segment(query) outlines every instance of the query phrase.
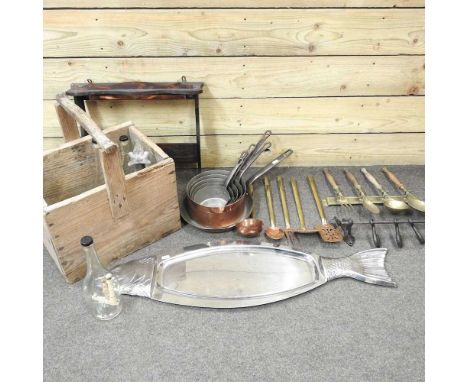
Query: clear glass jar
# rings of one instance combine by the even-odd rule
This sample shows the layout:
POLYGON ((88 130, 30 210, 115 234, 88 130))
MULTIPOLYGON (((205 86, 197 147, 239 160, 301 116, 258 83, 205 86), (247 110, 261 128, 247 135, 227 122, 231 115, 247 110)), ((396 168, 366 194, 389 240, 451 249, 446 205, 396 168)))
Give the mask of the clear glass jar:
POLYGON ((95 249, 92 237, 88 236, 81 237, 81 244, 86 257, 87 267, 87 272, 83 282, 83 291, 87 307, 96 318, 103 320, 109 320, 117 316, 122 311, 121 297, 119 291, 119 285, 116 279, 100 262, 95 249))

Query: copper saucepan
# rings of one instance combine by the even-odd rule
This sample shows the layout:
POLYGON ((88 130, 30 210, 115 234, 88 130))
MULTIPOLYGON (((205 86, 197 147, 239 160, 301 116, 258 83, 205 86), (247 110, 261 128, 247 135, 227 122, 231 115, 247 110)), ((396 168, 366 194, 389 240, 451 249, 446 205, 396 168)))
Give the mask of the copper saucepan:
MULTIPOLYGON (((245 210, 246 200, 251 198, 247 191, 248 184, 252 184, 259 178, 265 174, 293 153, 293 150, 289 149, 283 153, 267 165, 259 170, 250 177, 243 188, 245 191, 237 200, 222 207, 211 207, 205 206, 199 203, 195 203, 192 199, 186 196, 185 201, 189 213, 192 219, 202 225, 211 228, 224 228, 231 225, 236 224, 244 218, 245 210)), ((226 178, 230 173, 226 172, 226 178)))

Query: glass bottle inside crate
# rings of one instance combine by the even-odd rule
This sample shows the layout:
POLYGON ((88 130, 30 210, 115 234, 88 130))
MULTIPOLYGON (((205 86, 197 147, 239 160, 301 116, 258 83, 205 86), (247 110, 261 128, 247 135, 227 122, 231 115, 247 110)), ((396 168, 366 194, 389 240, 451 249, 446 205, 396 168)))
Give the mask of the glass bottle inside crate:
POLYGON ((127 174, 131 172, 131 170, 128 165, 128 154, 130 150, 130 143, 128 135, 121 135, 119 138, 119 142, 121 157, 124 174, 127 174))
POLYGON ((99 261, 94 245, 92 237, 88 236, 81 237, 81 245, 85 253, 87 266, 87 272, 83 282, 83 291, 86 304, 91 313, 97 318, 103 320, 109 320, 115 317, 121 312, 122 308, 118 282, 113 276, 99 261))

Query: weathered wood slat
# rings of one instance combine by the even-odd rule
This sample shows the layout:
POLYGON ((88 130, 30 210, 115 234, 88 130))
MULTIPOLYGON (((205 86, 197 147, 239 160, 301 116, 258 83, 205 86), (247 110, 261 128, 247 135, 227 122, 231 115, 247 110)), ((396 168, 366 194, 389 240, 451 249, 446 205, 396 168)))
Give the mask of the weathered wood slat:
POLYGON ((176 12, 169 10, 50 10, 44 12, 44 56, 49 57, 73 57, 106 56, 121 57, 146 56, 240 56, 355 55, 424 54, 424 9, 397 10, 393 9, 313 10, 231 10, 183 10, 176 12))
MULTIPOLYGON (((221 134, 258 134, 268 129, 279 134, 314 133, 361 133, 424 132, 424 97, 339 97, 337 98, 237 99, 205 99, 200 103, 201 131, 202 135, 221 134)), ((110 127, 122 122, 132 120, 141 132, 148 136, 169 135, 195 135, 195 127, 193 101, 110 101, 88 102, 87 107, 93 119, 103 128, 110 127)), ((53 101, 44 101, 44 137, 62 137, 61 131, 53 109, 53 101)))
POLYGON ((68 114, 66 110, 62 106, 57 103, 54 103, 54 107, 56 112, 56 119, 58 122, 65 141, 71 141, 80 137, 80 134, 76 122, 72 116, 68 114))
MULTIPOLYGON (((275 135, 270 138, 272 145, 271 152, 278 153, 291 147, 296 152, 283 164, 287 166, 362 165, 385 164, 389 165, 404 164, 424 164, 424 133, 402 133, 398 134, 320 134, 306 135, 302 134, 294 135, 275 135)), ((204 167, 216 167, 231 166, 237 159, 241 151, 254 141, 251 136, 205 136, 201 138, 202 152, 202 163, 204 167)), ((188 141, 193 141, 194 137, 152 137, 151 139, 160 143, 188 141)), ((55 147, 64 142, 59 138, 45 138, 44 143, 45 148, 55 147)), ((265 156, 258 161, 258 165, 265 164, 271 157, 265 156)))
POLYGON ((104 2, 97 2, 94 0, 43 0, 44 7, 49 8, 97 8, 101 7, 106 8, 129 8, 133 7, 152 8, 228 8, 236 7, 241 8, 256 8, 295 7, 299 8, 330 7, 370 7, 374 8, 385 7, 424 7, 424 0, 254 0, 181 0, 107 0, 104 2))
POLYGON ((181 58, 142 58, 120 59, 113 58, 83 59, 45 59, 44 64, 44 99, 53 99, 57 93, 67 90, 72 82, 84 82, 91 77, 94 82, 149 81, 166 81, 179 80, 183 74, 190 81, 205 81, 205 89, 201 96, 205 98, 252 98, 375 95, 405 95, 424 94, 424 57, 420 56, 351 56, 347 57, 265 57, 181 58))

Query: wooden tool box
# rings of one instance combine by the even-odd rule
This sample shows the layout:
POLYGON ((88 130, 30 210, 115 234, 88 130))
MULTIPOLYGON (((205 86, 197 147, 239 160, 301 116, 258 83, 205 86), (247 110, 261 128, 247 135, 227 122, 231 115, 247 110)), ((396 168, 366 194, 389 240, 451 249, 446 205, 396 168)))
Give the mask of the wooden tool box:
POLYGON ((80 238, 85 235, 93 236, 99 257, 104 264, 137 250, 180 228, 180 220, 174 160, 170 158, 155 144, 137 129, 131 121, 102 131, 87 114, 65 96, 57 96, 56 111, 67 143, 55 149, 44 152, 43 159, 44 235, 44 244, 67 281, 71 283, 78 281, 85 275, 86 267, 85 258, 80 247, 80 238), (124 175, 121 156, 118 144, 120 135, 128 135, 132 142, 140 141, 145 151, 149 152, 150 165, 143 169, 124 175), (88 136, 80 138, 76 121, 88 132, 88 136))

